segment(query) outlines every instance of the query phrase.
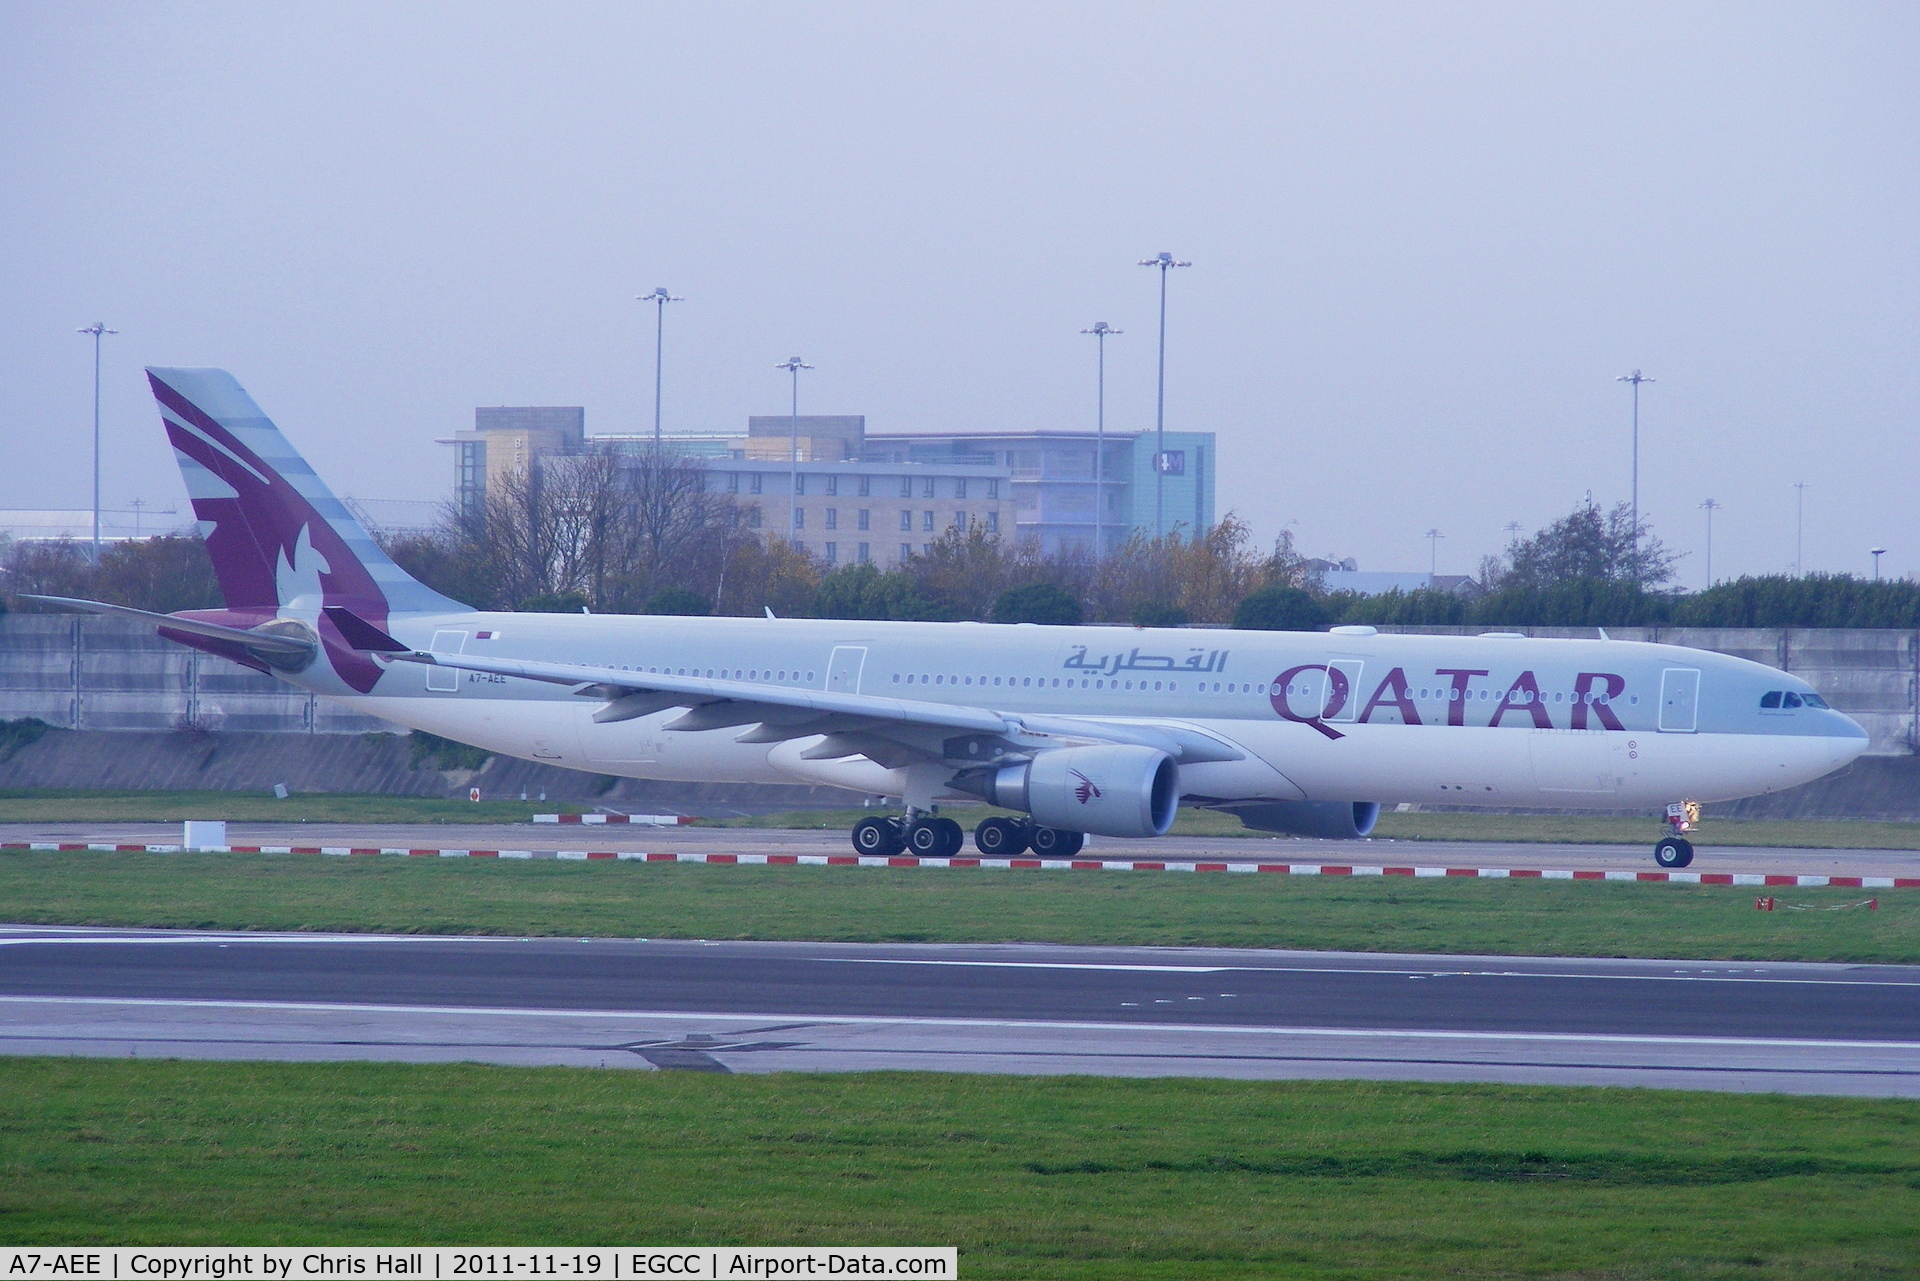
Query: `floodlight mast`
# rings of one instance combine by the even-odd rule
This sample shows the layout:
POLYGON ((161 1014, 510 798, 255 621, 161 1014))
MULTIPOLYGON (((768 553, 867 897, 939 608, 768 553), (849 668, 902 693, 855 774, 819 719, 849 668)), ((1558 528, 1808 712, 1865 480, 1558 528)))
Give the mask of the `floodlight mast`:
POLYGON ((658 287, 649 294, 638 296, 637 301, 656 303, 656 373, 653 444, 655 455, 661 451, 662 443, 663 336, 665 307, 668 303, 681 301, 685 298, 674 296, 664 287, 658 287))
POLYGON ((1705 573, 1705 587, 1712 588, 1714 581, 1712 573, 1712 533, 1713 513, 1724 505, 1709 496, 1698 505, 1706 514, 1705 573))
POLYGON ((96 321, 93 325, 79 329, 78 333, 94 337, 93 451, 91 556, 93 565, 99 567, 101 555, 101 340, 104 335, 118 334, 118 331, 106 328, 103 322, 96 321))
POLYGON ((1156 409, 1156 443, 1153 463, 1155 478, 1155 539, 1164 536, 1164 481, 1166 457, 1164 434, 1166 329, 1167 306, 1167 276, 1170 269, 1190 267, 1192 262, 1175 260, 1171 253, 1162 251, 1153 258, 1140 261, 1139 265, 1158 268, 1160 272, 1158 365, 1156 409))
POLYGON ((1628 375, 1616 377, 1616 381, 1629 383, 1632 387, 1632 435, 1631 458, 1631 541, 1633 569, 1637 581, 1640 572, 1639 553, 1639 541, 1640 525, 1638 511, 1639 430, 1638 425, 1640 394, 1640 388, 1643 383, 1652 383, 1658 380, 1643 375, 1640 369, 1636 368, 1628 375))
POLYGON ((1096 446, 1096 457, 1094 470, 1096 522, 1095 559, 1104 559, 1106 548, 1104 533, 1104 516, 1106 501, 1104 482, 1104 343, 1107 338, 1124 332, 1113 328, 1106 321, 1098 321, 1090 329, 1083 329, 1080 333, 1096 336, 1098 352, 1096 446))
POLYGON ((789 516, 786 540, 790 545, 798 545, 799 540, 795 537, 797 505, 797 422, 798 373, 804 370, 814 369, 798 356, 793 356, 775 368, 788 371, 792 379, 792 394, 790 416, 790 467, 789 490, 789 516))

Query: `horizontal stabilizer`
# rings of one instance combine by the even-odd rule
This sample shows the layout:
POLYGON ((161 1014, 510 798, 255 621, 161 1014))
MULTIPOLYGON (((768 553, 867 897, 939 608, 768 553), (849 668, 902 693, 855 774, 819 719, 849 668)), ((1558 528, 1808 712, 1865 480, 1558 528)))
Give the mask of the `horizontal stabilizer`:
POLYGON ((263 652, 291 655, 312 655, 315 643, 301 637, 232 627, 105 603, 62 597, 23 594, 18 598, 71 611, 132 618, 168 630, 236 643, 263 652))
POLYGON ((338 606, 325 606, 322 611, 339 632, 342 639, 356 651, 387 653, 409 652, 412 647, 403 644, 379 628, 361 618, 346 607, 338 606))

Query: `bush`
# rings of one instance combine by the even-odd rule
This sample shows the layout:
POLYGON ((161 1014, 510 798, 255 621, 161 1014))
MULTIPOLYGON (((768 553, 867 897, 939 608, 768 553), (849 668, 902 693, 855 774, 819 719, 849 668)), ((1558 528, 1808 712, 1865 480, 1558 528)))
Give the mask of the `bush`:
POLYGON ((652 615, 706 616, 711 613, 710 602, 699 593, 683 586, 668 586, 653 593, 643 605, 641 613, 652 615))
POLYGON ((1136 602, 1131 611, 1130 622, 1136 627, 1182 627, 1190 621, 1188 612, 1179 606, 1162 600, 1136 602))
POLYGON ((1254 630, 1315 631, 1329 623, 1328 611, 1321 601, 1302 588, 1280 586, 1262 589, 1242 599, 1235 611, 1232 626, 1237 629, 1254 630))
POLYGON ((1812 574, 1797 578, 1785 575, 1747 577, 1724 583, 1675 603, 1672 620, 1679 625, 1710 627, 1920 628, 1920 584, 1907 580, 1874 581, 1846 575, 1812 574))
POLYGON ((478 770, 490 760, 493 754, 487 750, 420 730, 409 733, 410 769, 418 769, 430 759, 437 770, 478 770))
POLYGON ((10 761, 17 752, 39 740, 52 726, 38 718, 28 717, 12 720, 0 720, 0 763, 10 761))
POLYGON ((589 601, 583 593, 576 591, 537 594, 520 601, 519 612, 580 613, 588 612, 589 601))
POLYGON ((1064 625, 1079 625, 1082 620, 1082 608, 1077 600, 1062 589, 1050 583, 1032 583, 1004 590, 994 602, 990 621, 998 623, 1030 623, 1064 625))
POLYGON ((1343 623, 1394 626, 1446 626, 1463 624, 1468 620, 1469 602, 1458 593, 1423 588, 1404 593, 1397 589, 1374 596, 1361 596, 1345 593, 1328 598, 1329 609, 1343 623))

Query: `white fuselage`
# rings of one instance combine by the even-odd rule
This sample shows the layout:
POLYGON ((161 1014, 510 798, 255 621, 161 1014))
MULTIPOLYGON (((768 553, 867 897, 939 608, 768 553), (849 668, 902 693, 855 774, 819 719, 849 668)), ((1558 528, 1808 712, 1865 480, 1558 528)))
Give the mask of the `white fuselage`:
MULTIPOLYGON (((1843 766, 1866 748, 1865 734, 1846 717, 1815 705, 1785 713, 1760 706, 1767 691, 1808 688, 1786 673, 1723 655, 1659 645, 1609 641, 928 623, 476 613, 391 619, 391 632, 407 644, 443 653, 530 659, 908 699, 1035 716, 1182 726, 1238 748, 1243 759, 1181 765, 1180 791, 1191 800, 1417 801, 1469 805, 1581 808, 1654 806, 1678 799, 1721 800, 1789 788, 1843 766)), ((743 744, 741 729, 669 731, 684 708, 602 725, 592 715, 606 700, 507 676, 393 663, 368 695, 329 682, 324 663, 297 682, 377 716, 501 753, 609 775, 687 781, 815 783, 896 796, 908 790, 903 774, 861 758, 804 760, 817 738, 743 744)))

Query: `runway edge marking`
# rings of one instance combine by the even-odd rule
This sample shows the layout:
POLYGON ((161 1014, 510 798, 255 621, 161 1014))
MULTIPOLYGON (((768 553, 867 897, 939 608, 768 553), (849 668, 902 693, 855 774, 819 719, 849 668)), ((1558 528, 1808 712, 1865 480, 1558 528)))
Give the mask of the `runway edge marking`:
POLYGON ((845 866, 907 868, 1140 871, 1348 876, 1399 876, 1419 878, 1530 879, 1757 887, 1920 889, 1920 877, 1896 877, 1647 871, 1384 866, 1197 861, 1064 859, 890 856, 666 853, 635 851, 468 849, 381 847, 230 845, 191 852, 172 844, 0 842, 2 851, 293 854, 314 854, 343 857, 379 855, 520 860, 672 862, 726 866, 845 866))

